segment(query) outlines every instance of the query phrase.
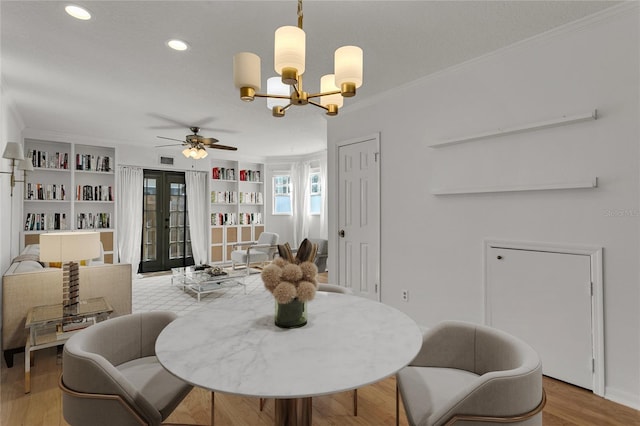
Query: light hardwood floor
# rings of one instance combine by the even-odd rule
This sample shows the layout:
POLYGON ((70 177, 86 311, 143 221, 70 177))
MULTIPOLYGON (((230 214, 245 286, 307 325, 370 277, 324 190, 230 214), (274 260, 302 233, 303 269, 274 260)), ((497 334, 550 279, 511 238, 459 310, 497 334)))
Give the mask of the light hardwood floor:
MULTIPOLYGON (((3 360, 0 369, 0 426, 57 426, 68 425, 62 417, 61 394, 57 384, 61 371, 61 358, 54 347, 36 352, 35 363, 31 370, 32 393, 24 395, 24 354, 16 355, 13 369, 5 368, 3 360)), ((543 411, 543 425, 548 426, 640 426, 640 412, 593 395, 591 392, 545 377, 544 384, 547 395, 547 404, 543 411)), ((389 378, 376 384, 359 389, 359 408, 357 417, 352 416, 352 393, 348 392, 313 398, 313 424, 343 426, 370 425, 374 426, 395 425, 395 378, 389 378)), ((274 421, 273 400, 267 401, 264 412, 260 412, 258 399, 217 394, 215 398, 215 410, 216 426, 234 425, 239 426, 272 426, 274 421)), ((169 422, 208 425, 210 418, 210 392, 195 388, 169 418, 169 422)), ((400 425, 408 425, 401 407, 400 425)), ((318 281, 326 282, 326 274, 321 274, 318 281)))
MULTIPOLYGON (((37 352, 32 370, 32 394, 24 394, 23 354, 16 355, 14 367, 9 369, 3 365, 0 374, 0 426, 54 426, 67 425, 62 416, 61 395, 57 383, 61 370, 61 359, 54 347, 37 352)), ((640 425, 640 412, 595 396, 591 392, 545 377, 544 382, 548 401, 543 413, 544 426, 625 426, 640 425)), ((359 389, 359 413, 357 417, 351 415, 351 392, 313 398, 313 425, 361 425, 395 425, 395 378, 389 378, 376 384, 359 389)), ((273 424, 273 400, 268 400, 264 411, 260 413, 257 399, 216 394, 215 405, 216 425, 265 426, 273 424)), ((200 389, 194 389, 168 420, 175 423, 209 424, 210 393, 200 389)), ((400 425, 408 425, 402 410, 400 425)))

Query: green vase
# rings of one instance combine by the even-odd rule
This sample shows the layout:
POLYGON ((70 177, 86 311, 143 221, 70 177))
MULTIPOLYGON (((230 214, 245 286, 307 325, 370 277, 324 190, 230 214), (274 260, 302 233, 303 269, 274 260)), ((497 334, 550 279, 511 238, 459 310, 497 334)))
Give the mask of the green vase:
POLYGON ((301 327, 307 324, 306 302, 301 302, 297 298, 288 303, 284 304, 276 302, 275 325, 282 328, 294 328, 301 327))

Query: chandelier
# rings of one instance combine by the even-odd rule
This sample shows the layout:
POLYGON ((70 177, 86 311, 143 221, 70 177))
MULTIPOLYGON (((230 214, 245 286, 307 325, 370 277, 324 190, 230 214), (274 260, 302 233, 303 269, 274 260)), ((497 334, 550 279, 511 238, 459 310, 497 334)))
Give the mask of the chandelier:
POLYGON ((356 46, 344 46, 336 49, 334 59, 334 74, 323 75, 320 83, 321 89, 320 93, 309 93, 303 90, 303 76, 305 69, 306 36, 303 30, 302 0, 298 0, 298 26, 282 26, 275 31, 274 58, 275 71, 281 76, 268 79, 267 86, 267 94, 257 93, 261 88, 261 72, 260 57, 254 53, 246 52, 237 53, 233 59, 234 86, 240 90, 240 98, 244 101, 253 101, 255 97, 267 98, 267 107, 271 109, 274 117, 283 117, 287 109, 294 105, 301 106, 311 104, 324 109, 329 116, 336 116, 343 103, 343 98, 355 96, 357 88, 362 85, 363 65, 363 50, 356 46), (319 97, 318 101, 311 100, 319 97))

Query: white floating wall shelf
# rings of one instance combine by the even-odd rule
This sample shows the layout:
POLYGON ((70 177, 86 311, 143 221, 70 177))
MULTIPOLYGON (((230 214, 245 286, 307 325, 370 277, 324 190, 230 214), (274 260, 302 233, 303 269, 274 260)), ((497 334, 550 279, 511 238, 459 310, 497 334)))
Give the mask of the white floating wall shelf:
POLYGON ((597 188, 597 177, 592 177, 594 178, 562 183, 540 184, 516 185, 509 185, 489 187, 473 188, 443 189, 432 189, 431 192, 434 195, 451 195, 462 194, 485 193, 512 192, 527 191, 550 190, 570 189, 593 188, 597 188))
POLYGON ((430 144, 429 147, 434 149, 458 144, 470 142, 493 137, 519 133, 570 124, 586 121, 597 120, 597 109, 590 112, 578 115, 564 116, 560 118, 524 125, 500 129, 475 135, 446 140, 441 142, 430 144))

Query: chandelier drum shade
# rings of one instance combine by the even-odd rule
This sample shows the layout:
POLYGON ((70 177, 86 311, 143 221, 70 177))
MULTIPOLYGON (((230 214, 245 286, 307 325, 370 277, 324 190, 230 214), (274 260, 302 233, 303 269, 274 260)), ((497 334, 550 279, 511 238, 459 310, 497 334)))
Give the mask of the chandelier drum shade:
POLYGON ((301 106, 311 104, 324 109, 327 115, 335 116, 343 105, 343 97, 355 97, 357 88, 361 87, 363 82, 363 50, 356 46, 343 46, 336 50, 334 57, 334 74, 327 74, 320 79, 321 93, 309 93, 303 90, 303 81, 302 76, 305 72, 306 38, 303 28, 302 0, 298 0, 298 26, 282 26, 275 31, 274 52, 274 68, 279 77, 269 78, 267 82, 267 93, 258 93, 261 89, 261 65, 259 56, 250 52, 241 52, 236 54, 233 59, 234 86, 240 90, 240 98, 244 101, 253 101, 256 97, 267 98, 267 107, 272 110, 273 117, 283 117, 287 109, 294 105, 301 106), (318 101, 312 100, 319 97, 318 101))

